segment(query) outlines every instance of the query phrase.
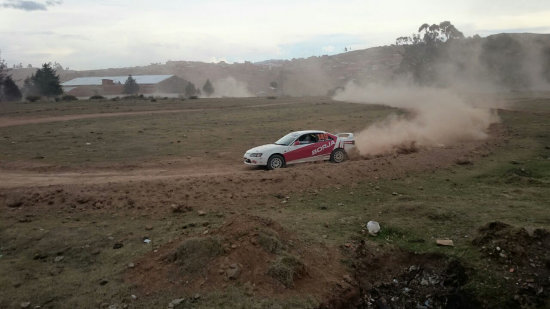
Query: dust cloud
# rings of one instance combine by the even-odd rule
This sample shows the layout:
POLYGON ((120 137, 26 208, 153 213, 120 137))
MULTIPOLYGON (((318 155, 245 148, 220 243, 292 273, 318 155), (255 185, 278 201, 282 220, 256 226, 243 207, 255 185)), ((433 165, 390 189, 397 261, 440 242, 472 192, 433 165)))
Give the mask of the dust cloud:
POLYGON ((366 86, 360 86, 354 83, 349 83, 344 90, 334 96, 334 100, 366 104, 381 104, 405 110, 403 114, 394 113, 384 120, 374 123, 356 135, 356 145, 359 152, 362 156, 375 155, 393 152, 402 149, 410 149, 418 147, 445 146, 464 141, 484 139, 488 137, 488 129, 491 124, 499 121, 497 114, 489 108, 475 106, 450 90, 434 88, 418 87, 403 83, 393 83, 385 86, 370 84, 366 86))
POLYGON ((253 97, 254 95, 248 90, 248 86, 245 82, 239 81, 234 78, 230 76, 213 82, 214 92, 211 97, 215 97, 219 98, 224 97, 253 97))

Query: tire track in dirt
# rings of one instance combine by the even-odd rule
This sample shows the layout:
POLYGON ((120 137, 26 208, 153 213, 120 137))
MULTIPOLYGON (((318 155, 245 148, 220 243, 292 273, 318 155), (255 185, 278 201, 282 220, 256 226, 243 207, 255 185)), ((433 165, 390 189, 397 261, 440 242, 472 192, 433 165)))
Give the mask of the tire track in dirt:
POLYGON ((139 169, 130 171, 124 170, 103 171, 99 170, 87 170, 71 172, 46 172, 42 173, 38 172, 19 171, 0 169, 0 188, 35 187, 41 187, 55 185, 87 185, 139 181, 145 181, 166 180, 178 178, 198 178, 208 176, 222 176, 231 175, 237 173, 248 172, 241 166, 236 165, 229 168, 220 168, 201 170, 194 168, 187 168, 167 169, 159 168, 139 169))

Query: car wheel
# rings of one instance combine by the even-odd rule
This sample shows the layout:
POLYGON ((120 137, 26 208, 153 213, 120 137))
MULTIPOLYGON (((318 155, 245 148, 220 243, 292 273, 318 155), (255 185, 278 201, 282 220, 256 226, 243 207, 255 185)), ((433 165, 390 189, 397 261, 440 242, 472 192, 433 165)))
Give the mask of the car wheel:
POLYGON ((346 158, 346 154, 344 150, 339 148, 340 149, 335 149, 331 154, 330 160, 335 163, 339 163, 343 162, 346 158))
POLYGON ((267 164, 267 168, 270 170, 271 170, 284 167, 285 164, 284 159, 281 155, 272 155, 268 160, 267 164))

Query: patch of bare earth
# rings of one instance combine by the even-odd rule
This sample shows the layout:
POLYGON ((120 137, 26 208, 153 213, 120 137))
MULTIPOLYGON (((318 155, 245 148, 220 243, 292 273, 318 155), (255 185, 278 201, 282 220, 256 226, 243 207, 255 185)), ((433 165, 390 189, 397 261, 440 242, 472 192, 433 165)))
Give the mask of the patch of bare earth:
POLYGON ((274 296, 279 297, 305 295, 311 295, 321 299, 327 297, 327 288, 342 280, 342 275, 345 271, 339 260, 340 255, 336 249, 324 246, 305 244, 272 220, 255 216, 244 215, 228 218, 221 227, 199 236, 186 237, 164 245, 156 251, 146 255, 135 262, 136 267, 129 270, 126 276, 127 280, 135 285, 146 295, 168 289, 183 293, 209 292, 224 289, 230 284, 241 284, 248 287, 256 296, 274 296))
POLYGON ((550 232, 545 229, 518 228, 499 221, 489 223, 479 229, 477 237, 473 240, 473 244, 477 247, 485 257, 491 261, 493 265, 497 264, 497 271, 504 277, 515 292, 508 301, 511 307, 544 307, 549 305, 550 289, 550 232))

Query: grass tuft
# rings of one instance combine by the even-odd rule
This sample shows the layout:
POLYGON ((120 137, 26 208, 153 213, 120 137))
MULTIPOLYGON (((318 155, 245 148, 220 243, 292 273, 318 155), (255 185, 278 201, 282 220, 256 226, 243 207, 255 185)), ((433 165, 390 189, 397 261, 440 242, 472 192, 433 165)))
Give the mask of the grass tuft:
POLYGON ((294 256, 290 255, 286 255, 281 257, 280 257, 271 264, 268 270, 268 274, 278 281, 282 283, 285 287, 290 288, 294 286, 294 281, 302 276, 305 272, 305 267, 301 260, 294 256))

